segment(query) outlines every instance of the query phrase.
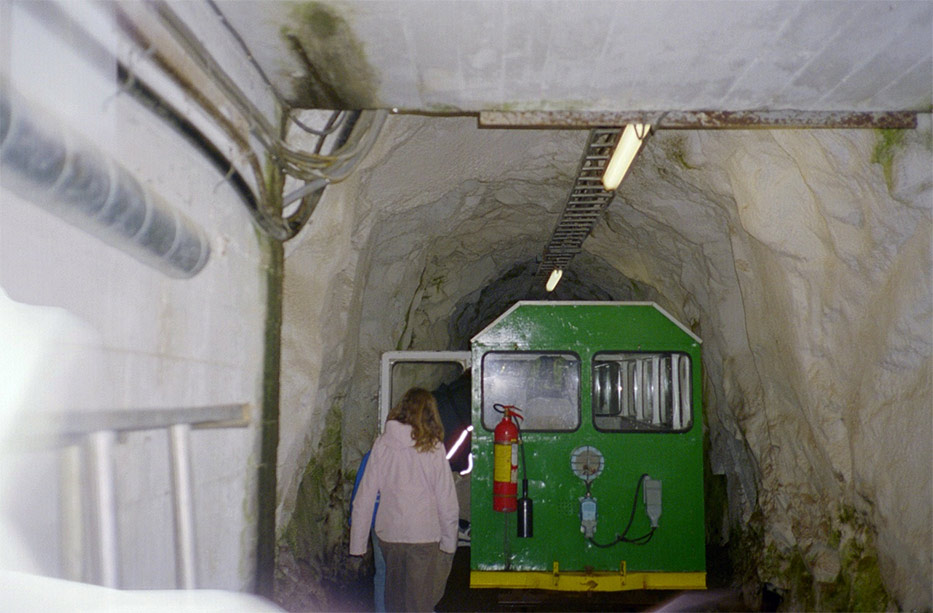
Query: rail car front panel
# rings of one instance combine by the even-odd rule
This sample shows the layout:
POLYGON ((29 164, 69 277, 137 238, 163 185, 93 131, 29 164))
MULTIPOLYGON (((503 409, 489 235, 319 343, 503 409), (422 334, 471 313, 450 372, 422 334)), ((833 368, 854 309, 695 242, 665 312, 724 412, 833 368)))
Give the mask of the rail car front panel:
POLYGON ((529 587, 584 590, 705 587, 705 554, 702 455, 701 360, 699 339, 651 303, 584 303, 526 302, 517 304, 472 340, 473 467, 471 493, 471 584, 475 587, 529 587), (493 408, 511 404, 522 411, 521 436, 533 522, 532 537, 518 538, 516 513, 493 511, 494 429, 501 416, 493 408), (612 543, 623 533, 626 541, 612 543))

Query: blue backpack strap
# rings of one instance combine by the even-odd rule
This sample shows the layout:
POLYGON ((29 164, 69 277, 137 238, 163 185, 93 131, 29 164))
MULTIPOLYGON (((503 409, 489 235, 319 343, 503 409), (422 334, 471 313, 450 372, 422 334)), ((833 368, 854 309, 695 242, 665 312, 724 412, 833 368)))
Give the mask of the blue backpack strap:
MULTIPOLYGON (((348 525, 352 523, 352 517, 353 503, 367 463, 371 452, 371 450, 363 454, 356 476, 355 481, 351 495, 350 505, 348 519, 348 525)), ((378 498, 377 500, 377 506, 378 504, 378 498)))

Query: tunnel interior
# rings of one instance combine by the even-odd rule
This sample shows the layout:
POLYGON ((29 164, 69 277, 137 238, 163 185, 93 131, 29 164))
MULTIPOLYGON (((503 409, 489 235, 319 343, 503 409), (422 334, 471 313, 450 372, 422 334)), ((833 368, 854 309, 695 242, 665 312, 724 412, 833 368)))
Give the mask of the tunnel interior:
MULTIPOLYGON (((933 156, 929 79, 929 4, 761 3, 741 15, 724 3, 630 3, 644 21, 629 19, 610 2, 587 2, 557 24, 542 3, 501 3, 384 3, 272 2, 40 3, 0 2, 0 162, 0 301, 2 357, 4 425, 42 442, 0 470, 0 530, 22 527, 23 550, 36 549, 36 560, 0 552, 0 565, 79 582, 137 590, 192 586, 261 593, 297 609, 337 609, 343 589, 366 579, 368 564, 347 556, 347 507, 359 461, 378 431, 379 359, 385 351, 465 349, 473 335, 518 300, 653 301, 702 339, 705 471, 709 582, 742 591, 746 606, 839 610, 929 609, 933 434, 931 371, 933 156), (579 169, 588 129, 567 122, 612 117, 615 124, 662 119, 553 293, 534 274, 579 169), (200 247, 182 279, 131 253, 138 222, 189 224, 200 247), (200 558, 178 556, 180 503, 165 449, 179 448, 169 431, 192 426, 193 489, 200 558), (86 232, 67 209, 109 200, 108 177, 116 177, 112 207, 86 232), (547 126, 490 127, 483 115, 527 109, 547 126), (322 153, 317 127, 340 116, 344 149, 322 153), (313 71, 322 49, 353 58, 352 66, 329 75, 313 71), (606 42, 598 56, 570 39, 596 25, 606 42), (354 101, 380 110, 344 113, 292 107, 321 105, 321 97, 337 106, 354 101), (24 155, 31 140, 45 139, 56 159, 24 155), (54 167, 64 172, 25 189, 16 181, 54 167), (327 81, 344 79, 353 91, 327 90, 327 81), (622 31, 646 62, 631 61, 622 31), (782 35, 805 25, 804 41, 782 35), (445 54, 454 40, 465 55, 445 54), (668 27, 674 14, 687 33, 668 27), (72 429, 56 439, 59 420, 72 429), (704 41, 725 41, 711 54, 704 41)), ((143 250, 169 253, 171 233, 155 232, 143 250)))
MULTIPOLYGON (((838 405, 838 361, 848 362, 855 294, 866 292, 871 301, 892 299, 864 284, 878 264, 868 264, 880 233, 906 250, 925 241, 912 230, 928 214, 904 202, 925 198, 930 186, 923 168, 907 164, 890 173, 880 162, 888 135, 875 131, 660 131, 647 143, 631 173, 554 292, 548 295, 534 274, 541 251, 567 197, 587 133, 577 130, 479 130, 470 118, 391 117, 359 183, 326 195, 319 210, 321 224, 329 224, 328 213, 341 206, 341 222, 353 225, 356 284, 328 288, 347 299, 348 336, 356 353, 320 376, 332 384, 336 422, 306 449, 318 494, 309 498, 317 516, 339 523, 358 459, 375 436, 374 407, 378 384, 374 369, 381 351, 466 349, 470 337, 519 299, 655 301, 703 339, 707 451, 707 541, 719 581, 742 587, 750 607, 762 602, 762 585, 773 584, 780 599, 814 606, 868 598, 877 606, 887 601, 870 524, 862 486, 852 488, 862 460, 849 446, 869 445, 850 408, 838 405), (858 194, 840 186, 843 176, 859 186, 858 194), (779 424, 796 424, 781 434, 779 424), (820 364, 834 363, 833 375, 820 364)), ((314 265, 305 252, 320 254, 326 241, 313 224, 287 257, 283 363, 303 343, 289 333, 289 281, 314 265)), ((316 563, 331 569, 351 568, 338 541, 316 563)), ((895 147, 929 149, 929 137, 908 132, 895 147)), ((296 479, 298 513, 305 481, 296 479)), ((923 376, 904 386, 921 392, 923 376)), ((284 533, 298 539, 294 517, 284 533)))

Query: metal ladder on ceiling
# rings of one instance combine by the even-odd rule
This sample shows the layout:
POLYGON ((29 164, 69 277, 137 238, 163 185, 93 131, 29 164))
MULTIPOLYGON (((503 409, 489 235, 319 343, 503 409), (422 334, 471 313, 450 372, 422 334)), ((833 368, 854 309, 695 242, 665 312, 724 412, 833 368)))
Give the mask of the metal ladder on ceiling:
POLYGON ((567 202, 549 241, 546 246, 536 274, 537 278, 546 278, 554 269, 565 269, 575 255, 581 251, 583 243, 612 199, 615 194, 602 188, 602 177, 611 155, 623 129, 619 126, 591 129, 574 183, 567 202))

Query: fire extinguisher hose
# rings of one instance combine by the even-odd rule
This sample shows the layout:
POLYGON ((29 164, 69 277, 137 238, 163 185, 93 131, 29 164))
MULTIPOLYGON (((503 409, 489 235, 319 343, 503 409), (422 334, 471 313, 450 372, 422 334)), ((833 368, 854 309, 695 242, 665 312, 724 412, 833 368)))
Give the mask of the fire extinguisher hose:
POLYGON ((514 406, 510 405, 494 404, 493 408, 515 426, 517 442, 521 451, 522 495, 517 502, 518 517, 517 522, 517 537, 522 538, 531 538, 533 534, 533 502, 528 496, 528 482, 526 458, 524 444, 520 422, 523 418, 521 410, 514 406))

